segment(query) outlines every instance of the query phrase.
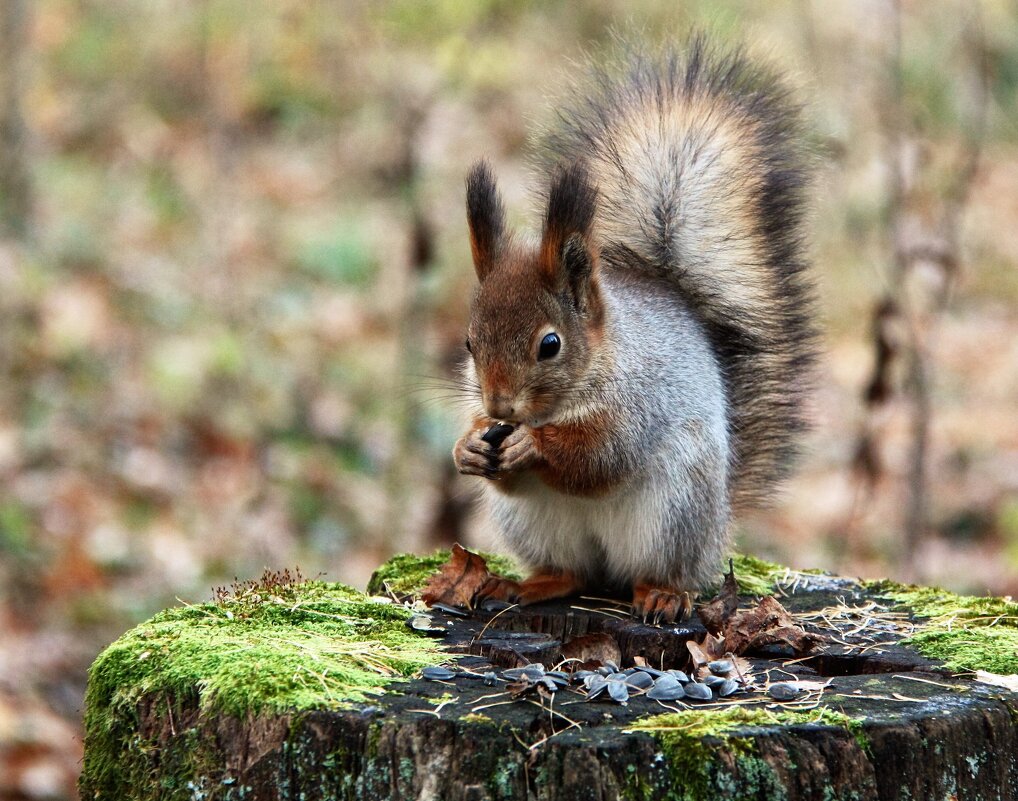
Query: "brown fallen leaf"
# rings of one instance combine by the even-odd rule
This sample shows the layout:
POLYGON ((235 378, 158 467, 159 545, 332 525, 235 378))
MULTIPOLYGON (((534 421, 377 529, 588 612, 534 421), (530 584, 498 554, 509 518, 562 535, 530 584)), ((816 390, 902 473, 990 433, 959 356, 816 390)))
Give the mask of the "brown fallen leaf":
POLYGON ((823 637, 805 632, 772 595, 762 599, 756 607, 734 614, 724 627, 724 641, 730 651, 737 655, 769 645, 780 644, 787 645, 798 655, 809 653, 823 637))
POLYGON ((714 658, 706 653, 702 646, 693 640, 686 640, 686 646, 691 658, 694 672, 705 665, 714 658))
POLYGON ((720 633, 737 609, 738 605, 738 586, 735 578, 733 561, 729 560, 729 571, 725 576, 723 586, 715 599, 701 607, 698 611, 699 617, 709 632, 720 633))
POLYGON ((439 603, 472 609, 474 597, 492 575, 483 557, 469 551, 458 544, 454 544, 450 558, 429 580, 421 595, 422 600, 430 606, 439 603))
POLYGON ((506 689, 510 694, 511 698, 514 700, 531 691, 537 686, 538 691, 541 687, 537 685, 527 676, 523 675, 518 679, 506 685, 506 689))
POLYGON ((737 656, 767 645, 778 644, 788 645, 796 654, 809 653, 823 637, 804 632, 774 596, 764 597, 754 608, 738 611, 739 598, 732 560, 722 588, 716 598, 698 610, 699 615, 709 633, 703 644, 703 650, 710 659, 720 658, 722 649, 737 656))
POLYGON ((707 661, 711 661, 724 658, 731 650, 727 645, 723 636, 719 637, 712 634, 708 633, 700 645, 707 657, 707 661))
POLYGON ((576 659, 586 667, 594 663, 601 665, 609 663, 619 666, 621 662, 621 652, 617 641, 610 635, 606 633, 595 633, 576 637, 563 645, 562 650, 562 658, 567 659, 576 659))

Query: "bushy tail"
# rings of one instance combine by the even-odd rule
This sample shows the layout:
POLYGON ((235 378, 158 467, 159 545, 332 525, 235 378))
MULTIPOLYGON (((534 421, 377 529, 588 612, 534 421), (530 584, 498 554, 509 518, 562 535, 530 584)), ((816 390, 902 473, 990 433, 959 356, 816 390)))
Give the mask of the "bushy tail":
POLYGON ((767 490, 786 473, 804 425, 803 403, 815 350, 811 287, 804 273, 807 265, 803 250, 803 198, 811 163, 803 144, 799 111, 773 73, 750 62, 741 52, 718 52, 697 36, 681 55, 671 50, 651 55, 628 49, 609 66, 602 66, 559 107, 559 123, 544 135, 543 167, 584 160, 600 194, 595 234, 602 245, 602 258, 619 266, 653 272, 675 283, 702 322, 724 369, 728 394, 730 432, 734 443, 732 497, 737 504, 766 500, 767 490))

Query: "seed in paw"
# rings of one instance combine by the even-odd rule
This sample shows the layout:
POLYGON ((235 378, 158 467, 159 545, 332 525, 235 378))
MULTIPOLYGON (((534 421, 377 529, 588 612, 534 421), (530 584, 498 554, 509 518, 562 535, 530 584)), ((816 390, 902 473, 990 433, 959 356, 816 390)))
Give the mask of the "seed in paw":
POLYGON ((487 443, 493 448, 498 448, 507 436, 513 432, 515 426, 505 423, 497 423, 487 429, 480 439, 487 443))

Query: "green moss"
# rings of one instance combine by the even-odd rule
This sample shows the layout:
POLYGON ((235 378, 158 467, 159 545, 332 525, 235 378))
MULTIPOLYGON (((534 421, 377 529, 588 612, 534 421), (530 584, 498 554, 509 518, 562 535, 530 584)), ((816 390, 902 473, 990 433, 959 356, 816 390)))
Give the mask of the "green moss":
POLYGON ((741 554, 732 554, 733 566, 740 594, 759 596, 771 595, 775 590, 776 581, 787 572, 787 568, 749 555, 741 554))
POLYGON ((799 574, 821 575, 823 571, 815 570, 797 571, 778 564, 745 554, 732 554, 731 557, 740 594, 756 596, 764 596, 773 594, 776 590, 779 583, 785 584, 799 574))
POLYGON ((1018 602, 1003 598, 984 596, 962 596, 939 588, 900 584, 886 580, 865 583, 865 587, 872 592, 907 607, 919 617, 936 619, 943 618, 962 619, 989 625, 999 622, 1018 627, 1018 602))
MULTIPOLYGON (((86 746, 82 788, 110 798, 137 782, 147 769, 149 745, 140 738, 139 702, 147 698, 177 704, 187 698, 204 713, 239 717, 253 713, 341 707, 381 692, 386 684, 439 660, 439 645, 409 630, 405 624, 410 612, 399 606, 370 601, 366 596, 344 585, 312 581, 289 585, 260 588, 250 582, 236 598, 221 593, 218 602, 168 609, 123 635, 99 656, 90 669, 85 712, 86 746)), ((183 766, 181 773, 194 776, 193 766, 183 766)))
MULTIPOLYGON (((450 550, 440 550, 430 555, 399 554, 391 558, 373 573, 367 587, 367 593, 374 595, 382 595, 390 592, 400 597, 419 594, 429 579, 450 557, 450 550)), ((523 578, 516 564, 508 557, 485 553, 480 555, 487 561, 489 569, 501 576, 516 580, 523 578)))
POLYGON ((919 632, 901 641, 929 658, 943 660, 947 669, 960 671, 984 670, 1004 674, 1018 673, 1018 602, 1003 598, 976 596, 962 596, 937 588, 898 584, 890 581, 879 581, 866 583, 867 589, 906 608, 922 621, 919 632))
POLYGON ((949 630, 925 629, 904 641, 929 658, 943 660, 945 668, 955 671, 969 671, 982 670, 1005 675, 1018 673, 1018 628, 1001 626, 960 628, 949 630))
POLYGON ((495 726, 497 725, 493 719, 482 713, 477 713, 471 712, 464 715, 459 719, 464 723, 491 726, 495 726))
MULTIPOLYGON (((440 550, 430 555, 400 554, 392 557, 374 572, 367 586, 367 593, 374 595, 385 595, 387 591, 399 596, 410 596, 418 594, 430 578, 450 558, 449 550, 440 550)), ((732 558, 740 593, 745 595, 764 596, 775 592, 777 582, 789 575, 789 568, 745 554, 733 554, 732 558)), ((523 577, 519 567, 509 557, 483 553, 491 571, 508 578, 518 580, 523 577)), ((820 571, 798 571, 813 573, 820 571)))
POLYGON ((781 798, 784 790, 771 766, 754 754, 754 744, 748 736, 750 729, 807 724, 833 726, 849 731, 862 749, 868 747, 861 721, 825 707, 807 711, 771 710, 756 708, 734 707, 721 710, 690 710, 651 717, 634 724, 630 730, 650 733, 658 740, 668 761, 673 791, 677 799, 693 799, 715 797, 743 798, 746 792, 753 798, 781 798), (733 755, 734 771, 728 772, 725 768, 726 761, 715 758, 720 749, 733 755))

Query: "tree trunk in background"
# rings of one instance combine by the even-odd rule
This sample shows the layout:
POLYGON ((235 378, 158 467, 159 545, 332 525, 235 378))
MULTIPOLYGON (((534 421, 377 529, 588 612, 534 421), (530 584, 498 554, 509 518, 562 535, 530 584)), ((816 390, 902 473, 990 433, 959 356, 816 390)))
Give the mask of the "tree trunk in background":
POLYGON ((26 153, 26 130, 22 113, 21 96, 23 87, 24 57, 28 35, 28 14, 25 0, 5 0, 0 6, 0 233, 24 237, 29 228, 31 209, 30 181, 26 153))

